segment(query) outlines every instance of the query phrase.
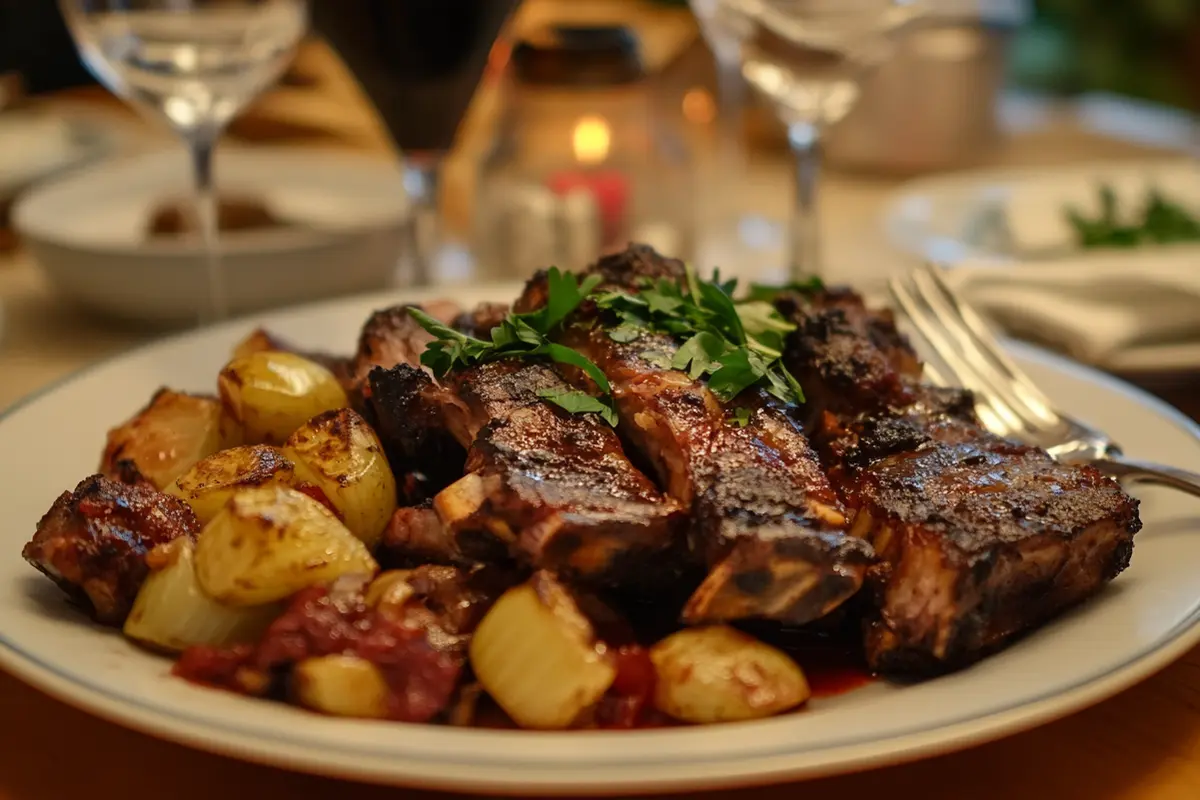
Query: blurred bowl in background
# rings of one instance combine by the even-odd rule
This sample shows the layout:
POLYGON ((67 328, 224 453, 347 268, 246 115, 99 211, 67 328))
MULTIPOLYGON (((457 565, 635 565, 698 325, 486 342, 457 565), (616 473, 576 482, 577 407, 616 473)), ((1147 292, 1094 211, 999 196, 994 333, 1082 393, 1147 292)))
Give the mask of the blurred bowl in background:
POLYGON ((1001 138, 995 108, 1007 74, 1009 44, 1015 29, 1029 16, 1026 0, 939 0, 930 16, 900 39, 895 55, 866 80, 860 102, 827 136, 826 153, 829 164, 848 170, 903 175, 955 168, 978 163, 987 156, 1001 138))
POLYGON ((95 115, 90 117, 82 114, 54 113, 37 109, 11 109, 0 112, 0 201, 14 197, 19 192, 37 181, 110 155, 121 145, 123 131, 95 115))
MULTIPOLYGON (((394 283, 405 240, 409 206, 397 162, 325 150, 289 148, 218 149, 215 168, 220 197, 234 200, 237 230, 222 232, 221 247, 229 304, 233 314, 385 288, 394 283)), ((206 263, 198 237, 180 229, 189 208, 190 178, 186 153, 172 150, 98 164, 36 187, 16 201, 12 220, 19 236, 58 292, 68 300, 112 318, 160 327, 193 324, 207 289, 206 263)))

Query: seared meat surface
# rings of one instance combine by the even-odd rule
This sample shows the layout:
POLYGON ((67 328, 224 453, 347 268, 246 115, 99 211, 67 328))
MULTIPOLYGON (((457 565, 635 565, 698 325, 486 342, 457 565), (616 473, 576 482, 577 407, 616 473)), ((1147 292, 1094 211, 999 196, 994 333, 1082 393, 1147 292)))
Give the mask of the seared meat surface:
POLYGON ((798 331, 789 338, 788 365, 804 388, 808 400, 806 410, 811 414, 820 410, 844 411, 858 413, 913 403, 912 388, 921 377, 922 366, 910 343, 896 328, 890 311, 867 309, 862 297, 850 290, 834 288, 813 296, 785 295, 775 303, 782 316, 798 325, 798 331))
MULTIPOLYGON (((623 436, 653 464, 669 496, 691 511, 689 549, 707 568, 709 574, 684 607, 684 620, 691 623, 759 617, 801 623, 826 615, 858 590, 873 553, 864 541, 845 536, 845 513, 799 426, 779 403, 760 391, 746 391, 731 404, 722 403, 702 382, 661 364, 670 362, 678 344, 669 336, 647 333, 629 343, 618 343, 597 326, 568 326, 561 342, 580 351, 599 366, 613 386, 623 436), (730 420, 736 407, 749 413, 745 426, 730 420)), ((633 246, 625 252, 601 260, 591 271, 604 277, 603 287, 636 290, 640 278, 683 279, 683 263, 661 257, 648 247, 633 246)), ((522 309, 535 308, 543 292, 540 279, 534 278, 518 306, 522 309)))
MULTIPOLYGON (((450 436, 432 427, 427 431, 421 459, 417 461, 395 446, 397 432, 387 433, 397 420, 390 416, 377 417, 374 412, 377 406, 396 406, 400 401, 395 398, 384 398, 382 403, 371 402, 368 378, 373 369, 388 369, 402 363, 419 369, 421 354, 433 338, 409 314, 410 305, 399 305, 374 312, 368 319, 361 332, 351 371, 353 386, 351 401, 380 435, 390 464, 396 472, 399 498, 402 505, 410 506, 426 502, 441 489, 460 477, 465 456, 463 448, 450 436)), ((419 308, 447 325, 462 314, 458 305, 445 301, 429 303, 419 308)), ((417 420, 404 421, 406 430, 417 430, 417 420)), ((425 427, 434 425, 435 419, 420 420, 425 427)))
MULTIPOLYGON (((370 371, 376 367, 387 369, 398 364, 408 364, 417 365, 421 354, 433 339, 408 313, 409 305, 398 305, 374 312, 364 325, 352 363, 351 374, 360 387, 365 384, 370 371)), ((451 302, 442 301, 426 304, 419 308, 431 316, 447 324, 451 323, 460 313, 459 307, 451 302)))
POLYGON ((400 509, 385 539, 392 547, 452 561, 494 558, 497 552, 507 552, 532 565, 605 581, 618 580, 622 563, 670 547, 682 513, 676 504, 663 498, 651 481, 627 460, 615 432, 594 415, 573 415, 539 398, 539 391, 567 388, 549 364, 502 361, 454 371, 439 386, 425 372, 406 365, 370 373, 371 409, 386 445, 415 464, 427 460, 430 446, 440 451, 443 431, 467 449, 465 476, 438 494, 428 508, 400 509))
POLYGON ((832 479, 854 516, 854 532, 872 541, 881 562, 870 572, 871 612, 866 624, 866 652, 871 668, 886 672, 937 672, 971 662, 1100 588, 1129 565, 1134 534, 1141 528, 1137 502, 1095 469, 1058 464, 1042 450, 1004 440, 985 431, 975 416, 969 392, 935 388, 917 382, 916 357, 886 315, 871 315, 860 302, 838 293, 781 303, 800 327, 790 344, 789 365, 804 379, 806 390, 827 403, 816 438, 832 479))
POLYGON ((71 599, 88 608, 98 622, 117 626, 123 623, 148 572, 144 556, 154 547, 182 536, 193 536, 201 529, 191 509, 182 501, 159 492, 145 482, 133 486, 96 475, 82 481, 73 492, 64 492, 39 522, 35 534, 22 551, 23 557, 62 588, 71 599))
POLYGON ((398 721, 425 722, 440 714, 452 700, 463 673, 470 637, 479 621, 510 582, 506 573, 483 567, 467 570, 431 565, 413 570, 404 580, 413 591, 400 605, 390 603, 386 595, 368 600, 367 579, 350 576, 329 585, 299 591, 257 644, 221 649, 194 647, 184 652, 174 672, 190 680, 251 695, 262 695, 280 690, 290 668, 307 658, 334 655, 352 655, 377 666, 389 686, 386 702, 387 717, 398 721))

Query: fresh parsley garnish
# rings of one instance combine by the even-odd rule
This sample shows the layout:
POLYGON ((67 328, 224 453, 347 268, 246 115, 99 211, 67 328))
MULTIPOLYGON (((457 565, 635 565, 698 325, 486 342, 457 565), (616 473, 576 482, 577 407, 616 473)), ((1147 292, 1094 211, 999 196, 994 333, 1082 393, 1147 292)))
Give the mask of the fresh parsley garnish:
POLYGON ((541 358, 580 369, 591 378, 601 392, 600 398, 575 390, 541 390, 540 396, 572 413, 595 412, 611 425, 616 425, 616 414, 609 381, 597 365, 576 350, 551 341, 551 337, 560 330, 563 323, 594 290, 600 280, 600 276, 591 276, 579 283, 573 275, 551 267, 547 275, 547 303, 536 311, 522 314, 510 314, 490 332, 490 341, 469 336, 438 321, 416 308, 410 308, 409 313, 434 339, 421 355, 421 362, 439 379, 452 370, 507 358, 541 358))
POLYGON ((1094 216, 1089 216, 1075 207, 1067 206, 1064 211, 1068 223, 1073 230, 1078 245, 1084 249, 1134 247, 1149 244, 1159 244, 1200 240, 1200 219, 1179 203, 1169 199, 1158 189, 1150 189, 1138 215, 1124 215, 1119 212, 1117 195, 1112 187, 1106 184, 1099 188, 1100 212, 1094 216))
POLYGON ((610 400, 596 397, 579 390, 557 389, 544 389, 538 392, 538 396, 572 413, 595 413, 599 415, 611 426, 615 427, 617 423, 617 417, 616 412, 610 400))
POLYGON ((813 276, 804 280, 780 285, 751 283, 748 288, 746 298, 747 302, 756 301, 771 303, 782 294, 792 293, 804 295, 813 295, 821 292, 825 289, 825 285, 821 278, 813 276))
MULTIPOLYGON (((681 343, 668 367, 687 373, 693 379, 707 377, 709 388, 726 403, 751 386, 759 386, 783 402, 804 403, 804 395, 800 385, 781 362, 784 339, 796 327, 781 316, 762 293, 745 301, 735 301, 736 281, 722 282, 717 274, 711 281, 702 281, 689 266, 683 285, 673 280, 643 281, 636 294, 618 291, 600 293, 593 300, 606 317, 609 337, 619 342, 633 342, 643 333, 669 334, 681 343)), ((665 369, 662 358, 643 352, 643 359, 665 369)))
POLYGON ((752 416, 751 410, 745 407, 736 407, 733 411, 729 418, 729 423, 742 428, 748 426, 752 416))
MULTIPOLYGON (((576 389, 543 389, 538 395, 571 413, 595 413, 614 427, 618 421, 610 383, 598 366, 580 352, 554 341, 574 311, 588 298, 594 302, 607 335, 616 342, 632 343, 647 333, 668 334, 680 344, 672 356, 652 349, 640 354, 645 361, 662 369, 677 369, 695 380, 706 378, 711 391, 725 403, 755 385, 787 403, 804 403, 804 391, 781 361, 785 336, 796 328, 769 303, 769 298, 791 287, 775 287, 772 295, 764 294, 762 287, 753 287, 750 299, 735 301, 736 280, 722 282, 716 273, 711 281, 702 281, 689 266, 683 284, 670 279, 644 280, 635 293, 620 291, 595 292, 601 276, 589 276, 582 281, 553 267, 547 274, 547 302, 535 312, 508 315, 490 334, 490 341, 469 336, 412 307, 408 312, 434 338, 420 358, 438 379, 455 369, 507 358, 540 358, 577 368, 589 376, 600 392, 599 397, 576 389)), ((733 410, 730 424, 747 425, 752 415, 746 408, 733 410)), ((571 324, 592 324, 593 319, 571 324)))

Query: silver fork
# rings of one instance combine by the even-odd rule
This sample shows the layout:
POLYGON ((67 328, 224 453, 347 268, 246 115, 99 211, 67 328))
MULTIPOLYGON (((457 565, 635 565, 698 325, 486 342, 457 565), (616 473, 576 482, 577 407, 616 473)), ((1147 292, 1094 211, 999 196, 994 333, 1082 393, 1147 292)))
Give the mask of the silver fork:
MULTIPOLYGON (((890 293, 901 311, 933 349, 958 384, 975 392, 977 413, 992 433, 1042 447, 1058 460, 1068 463, 1090 464, 1122 481, 1158 484, 1200 496, 1200 473, 1128 458, 1108 435, 1059 411, 1024 372, 1008 357, 982 317, 953 291, 945 281, 938 266, 926 264, 913 270, 907 277, 889 280, 890 293)), ((933 382, 947 385, 949 381, 935 369, 926 370, 933 382)))

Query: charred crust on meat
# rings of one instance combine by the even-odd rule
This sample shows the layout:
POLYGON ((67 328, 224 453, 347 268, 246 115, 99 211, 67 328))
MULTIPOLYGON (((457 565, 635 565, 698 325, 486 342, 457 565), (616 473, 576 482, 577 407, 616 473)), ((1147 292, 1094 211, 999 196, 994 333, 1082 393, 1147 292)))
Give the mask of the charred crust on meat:
POLYGON ((881 561, 868 572, 865 650, 870 667, 887 673, 928 674, 956 668, 988 654, 1067 607, 1095 593, 1127 565, 1139 523, 1137 502, 1095 469, 1059 464, 1041 450, 988 434, 975 414, 973 396, 964 390, 935 388, 921 382, 915 354, 895 329, 891 316, 868 310, 859 298, 827 294, 784 302, 780 306, 798 325, 784 358, 826 412, 818 418, 815 435, 825 468, 881 561))
POLYGON ((504 320, 510 311, 510 305, 499 303, 483 303, 474 307, 471 311, 465 312, 456 317, 452 324, 454 328, 467 335, 482 339, 488 339, 492 330, 502 324, 504 320))
POLYGON ((462 474, 466 452, 444 428, 441 408, 427 398, 436 391, 436 386, 427 372, 408 364, 399 364, 388 369, 374 367, 368 375, 364 416, 380 438, 389 462, 395 470, 419 473, 400 485, 410 493, 404 499, 411 503, 446 486, 462 474))
POLYGON ((128 485, 97 475, 84 479, 72 492, 63 493, 39 522, 33 538, 23 547, 22 556, 33 566, 53 580, 75 601, 87 608, 98 622, 119 626, 128 614, 148 570, 145 559, 150 549, 183 536, 194 536, 201 528, 191 509, 182 501, 159 492, 147 484, 128 485))
POLYGON ((457 369, 436 383, 426 373, 407 366, 372 373, 369 380, 370 402, 385 449, 394 448, 413 465, 428 465, 430 445, 448 439, 466 450, 466 461, 457 461, 457 473, 468 477, 448 485, 433 499, 440 529, 427 517, 399 515, 391 541, 398 544, 415 535, 458 557, 490 557, 504 547, 510 557, 534 567, 554 569, 599 584, 621 583, 625 578, 617 565, 626 553, 646 555, 671 547, 684 516, 678 505, 663 498, 652 482, 626 459, 615 431, 593 415, 572 414, 538 396, 542 390, 566 390, 563 378, 548 364, 514 360, 503 360, 457 369))

